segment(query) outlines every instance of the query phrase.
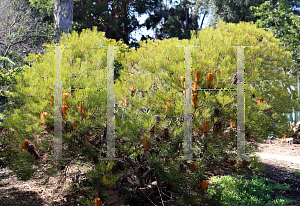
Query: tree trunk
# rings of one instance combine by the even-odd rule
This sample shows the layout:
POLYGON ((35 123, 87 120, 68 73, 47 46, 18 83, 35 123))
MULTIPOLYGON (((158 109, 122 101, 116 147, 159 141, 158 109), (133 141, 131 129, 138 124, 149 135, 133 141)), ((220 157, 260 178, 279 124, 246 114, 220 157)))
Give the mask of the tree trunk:
POLYGON ((206 10, 202 19, 201 25, 200 26, 200 30, 201 30, 203 25, 204 19, 207 13, 207 12, 206 10))
MULTIPOLYGON (((69 29, 71 33, 72 29, 73 14, 74 0, 54 0, 54 7, 55 9, 54 14, 55 22, 55 26, 56 30, 58 28, 62 30, 62 32, 67 34, 69 29)), ((59 43, 59 39, 57 39, 55 43, 59 43)))

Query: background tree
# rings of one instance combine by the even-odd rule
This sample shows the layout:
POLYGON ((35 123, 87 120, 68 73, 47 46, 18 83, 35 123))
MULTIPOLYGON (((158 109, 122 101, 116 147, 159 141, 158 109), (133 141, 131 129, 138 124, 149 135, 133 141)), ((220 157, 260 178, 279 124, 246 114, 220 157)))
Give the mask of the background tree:
MULTIPOLYGON (((220 18, 224 20, 226 22, 239 23, 240 21, 244 21, 248 22, 252 21, 255 22, 260 18, 253 15, 254 13, 250 9, 251 6, 257 7, 261 5, 261 4, 265 2, 269 2, 272 6, 273 9, 279 0, 224 0, 213 0, 215 5, 217 9, 214 18, 220 18)), ((292 5, 292 10, 294 14, 299 15, 300 13, 296 8, 300 6, 298 0, 285 0, 288 4, 292 5)))
POLYGON ((139 15, 144 13, 148 10, 151 10, 151 6, 152 8, 156 4, 151 1, 141 1, 123 0, 121 1, 79 1, 75 2, 74 11, 74 20, 75 22, 74 29, 79 32, 83 29, 92 28, 93 26, 97 26, 99 31, 104 31, 107 38, 112 38, 118 40, 123 39, 124 43, 129 44, 130 36, 129 38, 131 32, 140 27, 139 23, 135 17, 130 11, 137 11, 139 15))
MULTIPOLYGON (((130 0, 114 1, 110 0, 100 1, 94 1, 74 0, 73 19, 73 29, 78 32, 82 32, 82 29, 92 28, 92 27, 97 25, 98 31, 103 31, 106 33, 106 37, 118 40, 123 39, 124 43, 130 46, 138 46, 137 41, 129 36, 135 29, 139 29, 144 25, 140 25, 133 13, 137 12, 139 16, 140 15, 151 12, 163 6, 161 3, 164 0, 153 0, 149 1, 143 0, 130 0), (132 44, 129 44, 130 40, 134 40, 132 44)), ((31 6, 36 8, 40 13, 44 13, 43 20, 45 21, 54 22, 54 5, 53 1, 39 0, 30 0, 31 6)))
MULTIPOLYGON (((29 6, 29 3, 23 0, 14 1, 2 0, 0 7, 0 50, 0 56, 7 57, 11 59, 15 63, 19 66, 25 64, 24 57, 29 53, 43 54, 43 44, 52 40, 54 36, 54 29, 48 24, 41 21, 40 17, 36 16, 29 6)), ((3 61, 3 68, 5 65, 5 61, 3 61)), ((8 68, 11 65, 6 65, 8 68)))
MULTIPOLYGON (((74 0, 54 0, 54 10, 55 24, 55 28, 58 29, 62 29, 60 30, 64 33, 71 33, 72 29, 73 14, 74 0)), ((56 43, 58 43, 59 39, 56 39, 56 43)))
POLYGON ((161 40, 165 38, 177 37, 180 39, 191 39, 190 32, 191 30, 195 30, 197 32, 202 29, 204 20, 209 13, 209 9, 215 12, 214 6, 211 0, 205 0, 189 1, 183 0, 185 1, 180 1, 179 5, 175 5, 175 7, 168 8, 165 4, 164 9, 160 9, 156 10, 154 14, 149 17, 144 24, 149 30, 151 27, 156 27, 155 32, 156 38, 161 40), (162 22, 161 28, 157 28, 157 23, 162 22), (199 26, 198 20, 200 20, 200 24, 199 26), (199 17, 202 15, 202 18, 199 17))
POLYGON ((274 36, 279 39, 280 39, 281 45, 286 47, 292 54, 294 64, 293 64, 292 68, 287 69, 285 72, 290 72, 293 76, 299 74, 300 62, 299 50, 300 40, 300 35, 299 37, 300 30, 299 26, 300 22, 300 17, 293 13, 292 6, 288 4, 283 0, 279 0, 275 6, 272 6, 271 2, 267 1, 258 7, 253 7, 249 9, 254 12, 254 16, 261 18, 257 20, 256 25, 261 28, 274 32, 274 36))
MULTIPOLYGON (((132 47, 140 48, 136 39, 129 36, 134 30, 139 29, 144 26, 148 29, 155 29, 156 38, 160 39, 172 37, 178 37, 181 39, 190 39, 190 30, 195 30, 197 31, 202 28, 204 19, 207 17, 210 8, 214 12, 214 6, 211 0, 181 1, 180 4, 169 9, 163 0, 155 1, 141 1, 125 0, 116 2, 112 1, 91 1, 75 0, 74 5, 73 29, 79 32, 83 29, 92 28, 93 26, 97 26, 98 30, 106 32, 106 37, 118 40, 123 39, 124 43, 132 47), (137 12, 139 16, 148 12, 149 15, 144 24, 139 24, 132 12, 137 12), (200 29, 198 21, 201 14, 203 15, 200 24, 200 29), (157 29, 158 24, 162 24, 162 29, 157 29)), ((54 9, 52 4, 48 4, 47 8, 44 6, 45 0, 30 0, 31 4, 48 15, 45 19, 53 21, 53 14, 54 9)), ((152 37, 143 35, 141 40, 152 39, 152 37)))

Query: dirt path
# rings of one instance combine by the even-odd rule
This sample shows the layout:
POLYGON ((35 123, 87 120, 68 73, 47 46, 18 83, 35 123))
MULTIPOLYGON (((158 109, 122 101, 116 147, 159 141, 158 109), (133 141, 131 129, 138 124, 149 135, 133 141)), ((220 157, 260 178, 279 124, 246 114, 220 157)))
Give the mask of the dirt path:
MULTIPOLYGON (((0 206, 23 206, 27 205, 36 206, 57 206, 55 205, 73 206, 80 205, 78 201, 79 194, 75 197, 69 195, 67 189, 71 184, 72 178, 78 174, 77 165, 73 165, 67 172, 67 175, 65 176, 59 173, 53 177, 47 178, 41 173, 37 173, 33 178, 27 181, 23 181, 18 179, 9 169, 0 165, 0 206)), ((84 172, 82 168, 80 172, 84 172)))
POLYGON ((267 143, 261 144, 260 143, 258 148, 259 150, 256 154, 262 159, 269 160, 274 162, 278 162, 278 164, 281 164, 288 168, 293 169, 300 171, 300 144, 295 144, 281 143, 277 140, 273 141, 272 140, 272 144, 267 143))
POLYGON ((300 178, 295 176, 296 172, 300 171, 300 144, 294 144, 290 145, 286 143, 281 144, 278 140, 274 140, 272 144, 260 144, 259 147, 260 152, 257 153, 260 157, 265 166, 266 170, 262 174, 257 176, 268 178, 273 180, 280 184, 288 184, 292 187, 284 194, 276 194, 278 195, 282 195, 293 200, 294 202, 291 206, 300 206, 300 178))

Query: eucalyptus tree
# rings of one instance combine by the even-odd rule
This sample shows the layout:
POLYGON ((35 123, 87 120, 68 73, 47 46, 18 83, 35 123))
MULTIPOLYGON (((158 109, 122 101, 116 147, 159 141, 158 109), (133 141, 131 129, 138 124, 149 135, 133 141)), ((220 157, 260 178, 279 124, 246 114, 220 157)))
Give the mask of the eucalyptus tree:
POLYGON ((299 23, 300 25, 300 17, 293 12, 293 6, 286 2, 288 1, 280 0, 274 5, 268 1, 262 4, 258 7, 252 7, 251 9, 254 13, 254 15, 260 18, 256 23, 257 26, 266 30, 270 30, 274 33, 274 37, 280 39, 281 45, 286 47, 286 49, 292 53, 293 63, 294 63, 291 69, 285 72, 287 73, 289 72, 294 75, 298 74, 300 66, 300 57, 299 53, 300 37, 299 35, 300 31, 299 23))

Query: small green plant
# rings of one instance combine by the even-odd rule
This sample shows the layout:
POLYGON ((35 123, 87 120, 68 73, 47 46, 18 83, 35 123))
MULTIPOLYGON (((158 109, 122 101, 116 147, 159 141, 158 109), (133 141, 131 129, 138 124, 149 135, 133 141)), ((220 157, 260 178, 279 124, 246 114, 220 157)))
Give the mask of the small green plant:
POLYGON ((87 206, 93 206, 94 204, 94 202, 93 201, 89 199, 84 197, 80 197, 80 203, 81 201, 82 205, 87 206))
POLYGON ((17 153, 16 155, 13 163, 9 164, 8 168, 14 170, 19 179, 24 180, 24 181, 29 180, 31 176, 35 171, 35 167, 38 166, 38 162, 35 162, 30 153, 27 152, 17 153), (33 163, 35 166, 34 168, 32 165, 33 163), (22 158, 22 159, 20 158, 21 156, 22 158), (27 163, 29 162, 30 164, 27 163))
POLYGON ((296 177, 300 178, 300 172, 296 172, 295 175, 296 177))
POLYGON ((250 164, 249 167, 253 173, 253 174, 257 175, 258 174, 262 174, 262 171, 265 170, 264 164, 261 162, 260 162, 258 157, 256 156, 254 156, 253 159, 252 159, 250 164))
POLYGON ((285 185, 280 185, 273 181, 269 179, 265 178, 258 178, 258 176, 254 175, 251 180, 246 180, 241 176, 234 177, 228 176, 224 176, 220 178, 216 177, 212 177, 213 184, 206 190, 211 197, 214 202, 213 204, 226 205, 232 205, 230 206, 239 205, 254 205, 258 206, 269 205, 282 205, 291 204, 292 202, 291 200, 281 196, 277 197, 274 199, 271 198, 271 194, 276 190, 278 190, 283 193, 290 188, 290 185, 284 186, 285 185))
POLYGON ((9 62, 10 64, 11 65, 7 65, 6 68, 4 68, 0 67, 0 85, 3 86, 9 85, 15 82, 16 79, 15 79, 18 74, 22 71, 22 68, 16 67, 15 63, 10 60, 9 58, 0 56, 0 60, 4 60, 9 62))

